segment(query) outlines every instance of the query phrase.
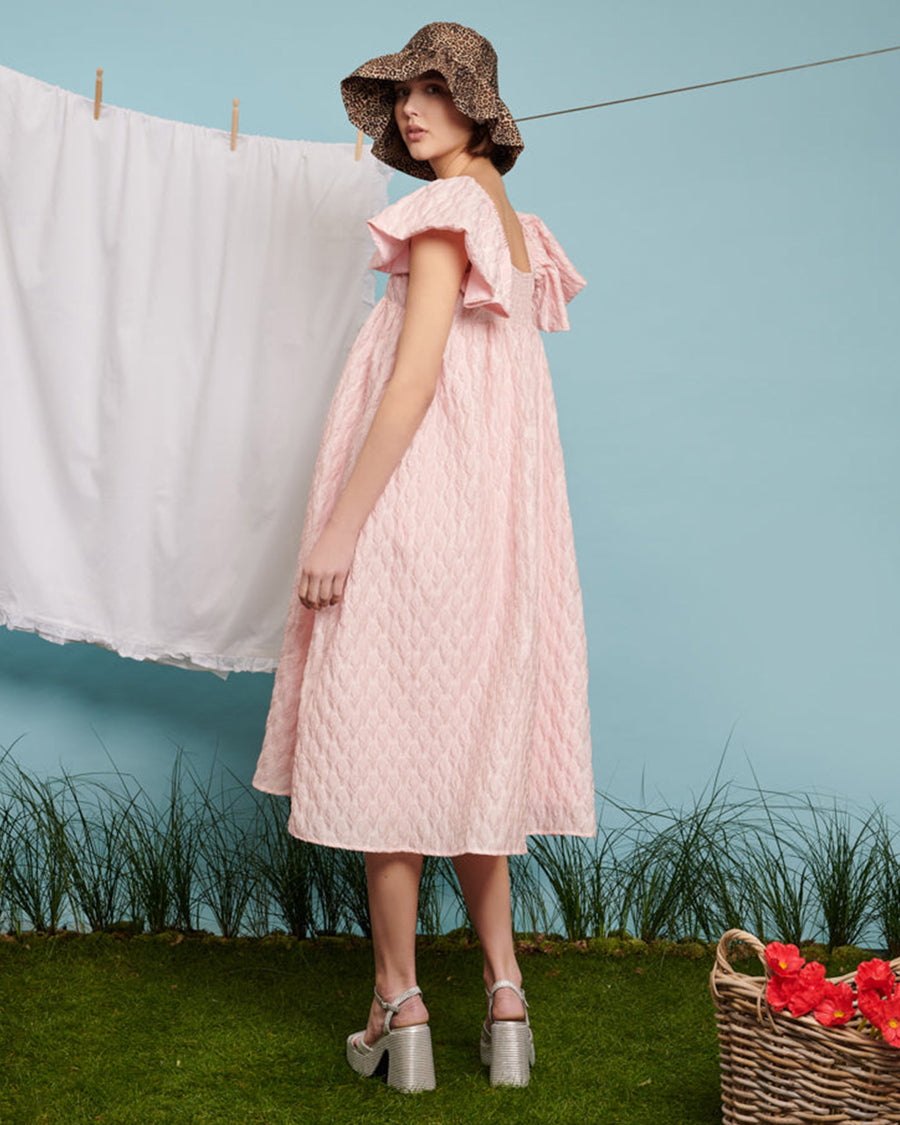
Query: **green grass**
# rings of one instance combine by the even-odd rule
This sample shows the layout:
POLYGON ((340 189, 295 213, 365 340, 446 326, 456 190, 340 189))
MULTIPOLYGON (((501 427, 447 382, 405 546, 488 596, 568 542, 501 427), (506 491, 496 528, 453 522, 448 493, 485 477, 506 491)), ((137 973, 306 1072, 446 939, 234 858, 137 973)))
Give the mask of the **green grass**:
POLYGON ((146 1125, 282 1125, 311 1122, 538 1123, 548 1125, 706 1125, 721 1120, 714 1018, 706 981, 713 960, 706 950, 697 959, 654 952, 619 956, 561 946, 521 956, 539 1056, 529 1089, 492 1089, 478 1060, 477 1039, 484 1006, 478 949, 447 938, 426 944, 419 956, 419 978, 430 1006, 438 1090, 410 1097, 388 1089, 379 1078, 358 1079, 342 1058, 345 1036, 363 1026, 372 988, 371 948, 363 939, 344 938, 303 942, 285 938, 223 940, 150 935, 126 939, 97 933, 86 936, 34 937, 0 943, 0 1024, 3 1034, 0 1092, 0 1121, 5 1125, 146 1125))

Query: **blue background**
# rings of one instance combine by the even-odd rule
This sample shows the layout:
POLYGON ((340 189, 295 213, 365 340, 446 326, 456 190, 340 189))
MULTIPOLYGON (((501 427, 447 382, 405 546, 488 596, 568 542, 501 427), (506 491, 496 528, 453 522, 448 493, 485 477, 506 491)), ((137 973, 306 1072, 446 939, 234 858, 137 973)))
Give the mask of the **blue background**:
MULTIPOLYGON (((746 782, 751 764, 765 787, 841 793, 898 807, 893 779, 900 709, 900 473, 898 351, 900 340, 900 113, 900 52, 521 125, 527 149, 506 182, 514 206, 541 215, 590 283, 571 307, 572 333, 548 338, 586 611, 596 783, 626 800, 639 800, 642 785, 674 804, 705 783, 728 742, 725 775, 746 782)), ((895 0, 627 0, 558 4, 373 5, 354 0, 332 5, 197 0, 131 5, 93 0, 34 0, 28 5, 4 4, 0 63, 91 97, 95 68, 104 66, 106 101, 150 114, 228 129, 233 96, 241 97, 241 131, 317 141, 354 141, 339 95, 338 80, 368 57, 397 50, 419 26, 436 18, 469 23, 491 39, 499 53, 502 94, 516 117, 900 44, 900 7, 895 0)), ((111 758, 153 790, 162 789, 178 745, 204 773, 214 757, 249 781, 260 745, 273 677, 245 674, 228 678, 133 662, 85 645, 56 646, 30 635, 0 630, 0 741, 36 772, 103 770, 111 758)), ((398 173, 389 187, 392 200, 418 185, 398 173)))

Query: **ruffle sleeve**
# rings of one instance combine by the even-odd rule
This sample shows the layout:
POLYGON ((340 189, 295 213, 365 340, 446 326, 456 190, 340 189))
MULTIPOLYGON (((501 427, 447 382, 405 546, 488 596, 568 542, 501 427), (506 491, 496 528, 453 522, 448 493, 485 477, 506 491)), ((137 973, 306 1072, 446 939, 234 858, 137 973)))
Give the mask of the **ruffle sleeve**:
POLYGON ((505 317, 510 315, 512 283, 512 268, 502 226, 495 217, 494 205, 485 191, 470 176, 460 176, 432 181, 391 205, 368 221, 368 226, 376 248, 368 267, 392 274, 404 274, 409 272, 410 238, 427 230, 447 230, 463 232, 470 268, 462 283, 463 303, 466 308, 482 308, 505 317))
POLYGON ((535 321, 540 330, 549 332, 566 331, 570 327, 566 305, 586 284, 584 277, 577 271, 545 224, 535 215, 521 213, 519 217, 525 231, 529 256, 534 277, 533 306, 535 321))

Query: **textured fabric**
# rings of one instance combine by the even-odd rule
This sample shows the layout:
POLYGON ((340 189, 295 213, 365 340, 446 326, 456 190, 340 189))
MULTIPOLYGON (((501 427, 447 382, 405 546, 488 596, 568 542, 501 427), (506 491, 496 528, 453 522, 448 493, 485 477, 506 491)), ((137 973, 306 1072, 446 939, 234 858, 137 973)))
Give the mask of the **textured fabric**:
POLYGON ((343 362, 374 299, 365 219, 385 204, 389 170, 367 155, 356 163, 352 146, 241 136, 231 153, 229 134, 104 105, 99 120, 93 119, 93 101, 0 67, 0 625, 35 631, 49 640, 91 641, 126 656, 218 671, 275 669, 299 542, 299 520, 311 481, 319 435, 343 362))
POLYGON ((434 399, 412 441, 361 530, 341 603, 317 612, 301 606, 294 588, 263 748, 252 784, 265 791, 292 795, 289 832, 306 840, 348 848, 447 855, 523 853, 528 833, 592 834, 595 830, 583 611, 553 392, 538 324, 554 329, 566 325, 564 304, 584 283, 538 217, 520 214, 534 276, 512 268, 502 223, 489 195, 469 176, 429 183, 369 221, 376 247, 371 265, 391 273, 386 293, 362 328, 342 375, 324 429, 301 541, 297 578, 356 462, 392 368, 404 314, 409 237, 426 229, 463 230, 472 264, 452 324, 434 399))
POLYGON ((435 180, 435 173, 429 161, 416 160, 411 156, 394 119, 394 82, 411 80, 430 70, 437 70, 446 79, 455 106, 473 121, 487 123, 489 135, 496 145, 489 158, 503 175, 510 169, 524 148, 522 137, 508 108, 499 96, 497 55, 490 42, 474 30, 457 23, 440 21, 419 29, 399 53, 377 57, 361 65, 341 83, 342 97, 351 122, 375 139, 371 152, 379 160, 413 176, 427 180, 435 180))

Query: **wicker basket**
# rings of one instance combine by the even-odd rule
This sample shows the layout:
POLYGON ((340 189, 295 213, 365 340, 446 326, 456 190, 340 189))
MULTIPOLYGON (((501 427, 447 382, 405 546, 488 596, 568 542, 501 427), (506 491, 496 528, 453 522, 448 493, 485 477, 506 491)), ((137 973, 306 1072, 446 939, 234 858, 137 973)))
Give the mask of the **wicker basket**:
MULTIPOLYGON (((863 1022, 860 1017, 841 1027, 823 1027, 811 1015, 797 1018, 771 1009, 765 998, 766 978, 737 972, 726 959, 730 945, 745 942, 766 966, 763 943, 742 930, 728 930, 720 940, 710 981, 718 1026, 724 1125, 842 1125, 861 1122, 877 1125, 900 1123, 900 1050, 860 1029, 863 1022)), ((829 979, 836 982, 851 981, 855 973, 829 979)), ((891 966, 900 975, 900 957, 891 966)))

